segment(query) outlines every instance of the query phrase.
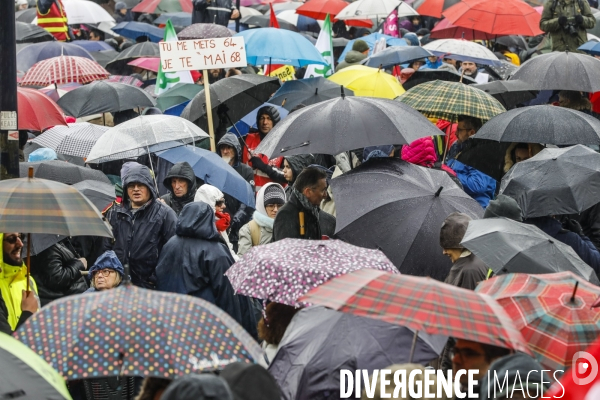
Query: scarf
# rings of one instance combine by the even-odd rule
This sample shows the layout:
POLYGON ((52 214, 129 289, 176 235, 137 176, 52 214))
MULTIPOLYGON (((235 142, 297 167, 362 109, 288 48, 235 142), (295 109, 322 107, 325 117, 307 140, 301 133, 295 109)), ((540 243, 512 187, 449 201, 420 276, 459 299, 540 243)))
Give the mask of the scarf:
POLYGON ((311 204, 309 200, 301 193, 294 187, 293 186, 292 191, 292 192, 296 197, 300 203, 303 208, 311 212, 314 217, 315 217, 318 222, 319 220, 319 208, 311 204))
POLYGON ((255 211, 253 215, 253 218, 258 225, 262 227, 268 228, 272 230, 274 222, 274 219, 267 216, 257 211, 255 211))

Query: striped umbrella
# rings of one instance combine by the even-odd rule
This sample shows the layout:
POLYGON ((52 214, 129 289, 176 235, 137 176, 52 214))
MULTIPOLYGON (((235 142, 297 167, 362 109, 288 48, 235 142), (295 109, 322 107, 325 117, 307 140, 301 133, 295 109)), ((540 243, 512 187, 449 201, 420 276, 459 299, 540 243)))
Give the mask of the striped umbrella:
POLYGON ((187 0, 144 0, 132 8, 132 12, 148 13, 153 14, 159 14, 179 12, 193 13, 193 6, 191 1, 187 0))
POLYGON ((35 138, 32 142, 39 144, 44 147, 51 148, 59 154, 62 154, 85 158, 88 156, 91 149, 96 142, 110 127, 101 126, 84 122, 79 123, 73 123, 66 126, 57 126, 49 129, 35 138))
POLYGON ((53 84, 62 84, 70 82, 77 82, 83 84, 98 80, 105 79, 111 74, 94 61, 86 58, 74 56, 60 56, 41 61, 32 66, 22 79, 21 86, 47 86, 53 84))
POLYGON ((562 272, 553 274, 532 275, 526 274, 511 274, 498 276, 483 282, 476 289, 476 293, 490 295, 501 305, 520 331, 539 362, 545 367, 554 370, 565 370, 571 366, 575 353, 585 349, 597 339, 600 333, 600 310, 591 308, 600 293, 599 287, 589 283, 570 272, 562 272))

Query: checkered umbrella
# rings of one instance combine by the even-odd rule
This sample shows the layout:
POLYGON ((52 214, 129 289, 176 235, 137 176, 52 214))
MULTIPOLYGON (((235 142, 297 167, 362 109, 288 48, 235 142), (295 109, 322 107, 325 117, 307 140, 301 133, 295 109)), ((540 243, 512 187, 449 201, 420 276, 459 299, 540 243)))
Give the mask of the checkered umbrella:
POLYGON ((106 78, 111 74, 94 61, 86 58, 74 56, 60 56, 41 61, 32 66, 22 79, 21 86, 47 86, 53 84, 62 84, 70 82, 77 82, 83 84, 106 78))
POLYGON ((33 142, 45 147, 51 148, 60 154, 70 155, 85 158, 88 156, 91 149, 96 142, 109 128, 85 122, 80 123, 73 123, 66 126, 56 126, 46 131, 34 139, 33 142))
POLYGON ((393 275, 386 272, 369 269, 363 269, 333 279, 301 297, 298 301, 329 307, 337 310, 384 321, 431 334, 439 334, 486 344, 509 348, 531 354, 524 339, 500 305, 489 296, 453 286, 432 279, 401 274, 393 275))
POLYGON ((553 274, 534 275, 524 274, 512 274, 495 277, 480 284, 476 289, 477 293, 491 296, 501 305, 520 331, 537 359, 544 367, 554 370, 565 370, 571 366, 574 354, 586 348, 596 340, 600 334, 600 310, 590 308, 600 294, 600 288, 587 282, 570 272, 562 272, 553 274))
POLYGON ((389 274, 399 272, 381 251, 366 249, 348 244, 339 240, 317 241, 310 241, 298 239, 285 239, 280 241, 254 248, 228 270, 226 274, 236 292, 244 295, 294 306, 300 305, 297 299, 319 285, 337 276, 361 269, 368 268, 383 271, 389 274))
POLYGON ((407 91, 396 99, 416 109, 428 117, 443 119, 454 122, 458 121, 458 116, 464 115, 474 117, 486 121, 501 113, 507 111, 500 102, 487 93, 483 91, 461 83, 442 81, 437 80, 418 85, 407 91))

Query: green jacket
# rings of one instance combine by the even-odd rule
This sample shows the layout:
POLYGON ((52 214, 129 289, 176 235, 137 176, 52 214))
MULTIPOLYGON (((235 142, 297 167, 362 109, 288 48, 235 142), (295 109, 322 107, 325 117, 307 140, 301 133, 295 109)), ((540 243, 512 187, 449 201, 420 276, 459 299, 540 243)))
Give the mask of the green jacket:
POLYGON ((596 22, 587 0, 556 0, 556 7, 552 11, 552 6, 555 0, 549 0, 545 3, 540 23, 540 29, 550 34, 552 41, 552 51, 563 51, 580 52, 576 49, 586 42, 587 42, 586 29, 590 29, 594 27, 596 22), (564 28, 558 22, 560 16, 564 16, 568 18, 568 23, 574 24, 577 29, 577 35, 572 35, 564 28), (577 26, 574 17, 581 14, 583 18, 583 26, 577 26))

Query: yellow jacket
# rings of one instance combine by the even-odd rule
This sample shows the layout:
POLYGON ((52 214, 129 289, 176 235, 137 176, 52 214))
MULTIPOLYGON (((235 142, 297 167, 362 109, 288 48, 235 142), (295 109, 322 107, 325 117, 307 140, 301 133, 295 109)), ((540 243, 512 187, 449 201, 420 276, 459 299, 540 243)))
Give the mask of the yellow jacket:
MULTIPOLYGON (((21 309, 22 291, 27 289, 27 282, 26 277, 27 269, 24 263, 18 267, 6 264, 3 260, 3 246, 0 245, 0 291, 8 311, 8 322, 12 329, 15 330, 19 319, 21 315, 21 309)), ((37 287, 33 278, 30 276, 30 287, 37 295, 37 287)), ((0 243, 3 244, 4 233, 0 235, 0 243)))

